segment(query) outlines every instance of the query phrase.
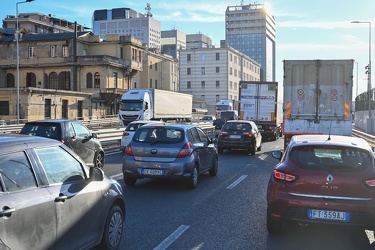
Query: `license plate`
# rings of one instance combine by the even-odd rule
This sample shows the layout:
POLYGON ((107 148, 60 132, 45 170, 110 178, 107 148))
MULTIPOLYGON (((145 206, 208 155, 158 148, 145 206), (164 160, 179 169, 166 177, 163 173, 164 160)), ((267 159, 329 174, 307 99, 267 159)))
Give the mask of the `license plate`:
POLYGON ((159 176, 164 175, 164 170, 150 169, 142 169, 142 174, 149 175, 157 175, 159 176))
POLYGON ((350 214, 349 212, 333 211, 323 210, 319 210, 309 209, 308 213, 308 217, 311 219, 323 219, 328 220, 345 221, 349 221, 350 219, 350 214))
POLYGON ((234 139, 239 139, 242 137, 239 135, 229 135, 229 138, 234 139))

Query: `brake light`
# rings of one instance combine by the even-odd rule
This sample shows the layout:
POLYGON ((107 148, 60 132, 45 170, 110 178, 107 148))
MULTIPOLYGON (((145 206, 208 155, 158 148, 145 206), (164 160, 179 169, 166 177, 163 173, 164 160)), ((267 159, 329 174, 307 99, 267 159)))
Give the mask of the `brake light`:
POLYGON ((229 133, 227 132, 221 132, 220 131, 219 136, 223 136, 229 133))
POLYGON ((375 179, 371 179, 373 180, 366 180, 366 184, 370 187, 375 187, 375 179))
POLYGON ((284 138, 286 142, 290 142, 291 138, 292 137, 286 137, 284 138))
POLYGON ((272 130, 276 130, 276 127, 274 126, 270 126, 269 129, 272 130))
POLYGON ((131 148, 131 143, 130 143, 126 146, 125 153, 125 154, 129 156, 133 156, 132 147, 131 148))
POLYGON ((188 143, 185 143, 183 147, 181 149, 177 156, 177 158, 183 158, 189 155, 191 151, 192 146, 190 142, 186 142, 188 143))
POLYGON ((246 135, 250 137, 253 137, 253 134, 248 132, 243 132, 243 135, 246 135))
POLYGON ((296 178, 296 176, 289 174, 287 174, 283 172, 276 170, 274 170, 273 174, 274 178, 280 180, 289 182, 293 182, 296 178))
POLYGON ((124 131, 122 135, 123 136, 129 136, 129 133, 124 131))

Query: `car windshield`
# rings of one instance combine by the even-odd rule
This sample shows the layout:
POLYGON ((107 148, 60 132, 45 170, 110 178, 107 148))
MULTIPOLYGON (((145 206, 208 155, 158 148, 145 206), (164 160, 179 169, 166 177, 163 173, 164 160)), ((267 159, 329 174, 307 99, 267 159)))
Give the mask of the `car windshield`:
POLYGON ((150 143, 178 143, 182 141, 184 137, 184 131, 181 129, 172 128, 160 127, 150 127, 146 128, 142 127, 142 128, 137 130, 133 137, 133 141, 139 142, 150 143))
POLYGON ((352 147, 334 146, 328 146, 320 145, 318 146, 304 146, 294 147, 291 152, 290 160, 298 166, 302 168, 309 169, 323 170, 338 171, 357 171, 366 167, 371 164, 371 158, 368 151, 358 148, 352 147))

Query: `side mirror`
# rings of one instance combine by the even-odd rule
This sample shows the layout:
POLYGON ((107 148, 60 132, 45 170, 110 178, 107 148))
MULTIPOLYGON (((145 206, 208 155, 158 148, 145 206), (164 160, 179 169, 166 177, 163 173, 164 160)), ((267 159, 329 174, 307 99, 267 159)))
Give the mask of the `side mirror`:
POLYGON ((100 168, 94 167, 90 167, 90 180, 93 181, 102 181, 104 178, 104 173, 100 168))
POLYGON ((209 143, 212 144, 213 143, 217 143, 217 138, 213 138, 211 139, 210 139, 209 143))
POLYGON ((283 152, 281 151, 272 151, 271 153, 274 158, 280 160, 282 158, 283 154, 283 152))
POLYGON ((96 138, 97 140, 98 137, 96 133, 92 133, 91 136, 91 138, 96 138))

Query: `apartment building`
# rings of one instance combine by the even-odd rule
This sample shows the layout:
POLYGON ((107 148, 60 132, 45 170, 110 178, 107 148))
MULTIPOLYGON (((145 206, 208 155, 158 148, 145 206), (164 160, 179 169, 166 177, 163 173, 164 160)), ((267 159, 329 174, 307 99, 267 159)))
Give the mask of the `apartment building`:
POLYGON ((76 33, 64 33, 23 35, 19 43, 19 69, 17 69, 17 49, 13 36, 5 36, 0 39, 0 120, 14 120, 17 115, 17 89, 19 93, 19 118, 23 121, 52 118, 87 119, 92 116, 101 117, 105 115, 112 115, 117 114, 118 106, 122 95, 130 88, 131 80, 142 68, 142 53, 143 49, 141 40, 131 36, 110 35, 105 42, 90 32, 80 32, 76 33), (19 73, 19 81, 16 80, 19 73))
POLYGON ((205 102, 209 114, 215 115, 215 103, 223 99, 239 100, 239 83, 241 80, 254 81, 260 81, 260 64, 243 53, 231 47, 227 46, 219 48, 205 48, 185 50, 180 50, 179 70, 180 68, 180 92, 193 95, 193 102, 198 103, 205 102))
POLYGON ((178 50, 182 50, 186 49, 186 39, 187 35, 183 32, 175 29, 171 30, 169 30, 161 31, 161 53, 169 55, 176 59, 179 57, 178 50))
POLYGON ((93 14, 93 33, 100 36, 103 40, 107 40, 107 35, 114 34, 119 34, 125 36, 131 35, 142 40, 142 44, 150 49, 159 50, 161 49, 161 27, 160 22, 153 18, 150 11, 145 14, 139 13, 129 8, 117 8, 113 9, 95 10, 93 14))
MULTIPOLYGON (((89 28, 79 24, 75 26, 75 22, 71 22, 63 19, 57 18, 50 14, 46 15, 41 13, 19 13, 18 16, 18 28, 23 28, 29 33, 55 33, 74 32, 76 27, 78 32, 83 32, 89 28)), ((3 28, 16 29, 17 23, 17 17, 13 15, 7 15, 7 17, 1 21, 3 21, 3 28)))
POLYGON ((260 4, 254 3, 254 4, 234 6, 228 6, 225 13, 225 28, 226 42, 228 45, 245 54, 256 61, 261 65, 261 81, 275 81, 276 67, 276 63, 275 59, 276 55, 275 48, 276 50, 276 24, 274 16, 267 10, 264 4, 260 4))

